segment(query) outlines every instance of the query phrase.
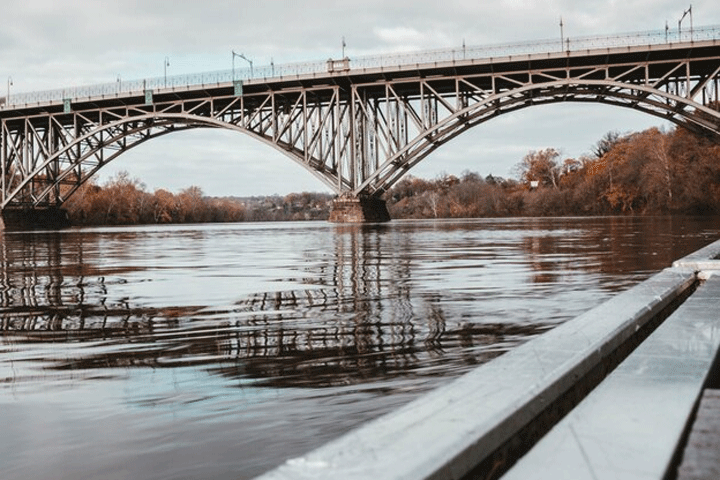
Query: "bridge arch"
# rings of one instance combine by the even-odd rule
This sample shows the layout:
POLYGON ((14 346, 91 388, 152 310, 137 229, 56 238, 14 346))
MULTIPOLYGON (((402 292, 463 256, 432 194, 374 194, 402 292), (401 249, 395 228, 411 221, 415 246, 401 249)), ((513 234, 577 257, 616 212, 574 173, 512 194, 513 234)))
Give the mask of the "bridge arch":
POLYGON ((323 174, 302 160, 301 152, 291 145, 283 144, 232 123, 200 115, 177 113, 165 113, 161 112, 126 118, 104 124, 77 137, 47 157, 9 193, 1 206, 3 208, 12 202, 33 180, 42 175, 61 158, 65 157, 62 170, 56 172, 53 181, 46 184, 44 188, 33 196, 34 205, 42 204, 55 192, 60 205, 68 198, 83 184, 91 178, 101 169, 125 152, 150 140, 173 133, 198 128, 220 128, 246 134, 274 148, 307 170, 338 194, 337 181, 331 174, 323 174), (59 185, 71 183, 70 190, 59 193, 59 185), (83 151, 79 154, 70 157, 68 153, 79 149, 83 151), (87 149, 88 143, 94 143, 91 147, 87 149), (74 177, 70 183, 68 177, 74 177))
POLYGON ((616 81, 576 79, 572 78, 523 86, 494 95, 489 96, 483 100, 452 113, 418 135, 407 143, 404 147, 389 158, 352 193, 356 195, 366 192, 372 195, 381 194, 388 190, 410 169, 415 166, 440 147, 461 134, 498 116, 534 106, 565 102, 586 103, 598 103, 636 110, 676 124, 699 134, 713 137, 716 141, 720 141, 720 111, 708 107, 689 98, 670 93, 644 85, 628 84, 616 81))

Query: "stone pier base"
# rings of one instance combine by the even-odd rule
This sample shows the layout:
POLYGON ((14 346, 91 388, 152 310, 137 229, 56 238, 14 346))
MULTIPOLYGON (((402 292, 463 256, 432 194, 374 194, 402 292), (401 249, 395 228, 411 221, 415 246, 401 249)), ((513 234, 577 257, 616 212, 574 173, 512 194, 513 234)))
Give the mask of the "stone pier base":
POLYGON ((6 208, 0 212, 0 230, 13 231, 39 229, 57 229, 69 227, 70 223, 66 210, 59 208, 40 208, 36 209, 24 208, 6 208))
POLYGON ((362 197, 343 196, 336 198, 333 202, 333 206, 328 220, 333 223, 372 223, 387 222, 391 220, 385 201, 376 197, 362 197))

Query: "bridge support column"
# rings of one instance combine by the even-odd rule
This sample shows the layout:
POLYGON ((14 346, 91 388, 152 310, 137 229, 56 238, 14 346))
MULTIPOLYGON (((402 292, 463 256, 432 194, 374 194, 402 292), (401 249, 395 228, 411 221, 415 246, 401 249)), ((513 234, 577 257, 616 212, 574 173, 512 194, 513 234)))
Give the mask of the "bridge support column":
POLYGON ((329 221, 333 223, 370 223, 387 222, 391 220, 386 203, 383 199, 371 196, 361 196, 357 197, 348 195, 344 195, 335 199, 329 217, 329 221))
POLYGON ((55 207, 34 209, 26 208, 6 208, 0 212, 0 231, 4 230, 11 231, 39 229, 57 229, 69 227, 70 223, 66 209, 55 207))

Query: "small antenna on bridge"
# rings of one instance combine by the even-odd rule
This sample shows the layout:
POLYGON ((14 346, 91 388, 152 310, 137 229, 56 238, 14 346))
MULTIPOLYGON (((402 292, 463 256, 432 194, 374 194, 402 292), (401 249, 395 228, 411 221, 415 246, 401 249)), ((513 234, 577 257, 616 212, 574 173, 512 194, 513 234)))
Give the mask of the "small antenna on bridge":
POLYGON ((346 43, 344 35, 342 38, 342 56, 341 58, 345 59, 345 53, 346 43))
POLYGON ((564 29, 563 31, 564 26, 562 16, 560 18, 560 24, 559 22, 561 37, 561 44, 560 42, 561 47, 561 51, 563 50, 564 46, 564 29))
POLYGON ((167 87, 167 67, 170 66, 169 57, 166 56, 163 63, 164 63, 164 86, 167 87))

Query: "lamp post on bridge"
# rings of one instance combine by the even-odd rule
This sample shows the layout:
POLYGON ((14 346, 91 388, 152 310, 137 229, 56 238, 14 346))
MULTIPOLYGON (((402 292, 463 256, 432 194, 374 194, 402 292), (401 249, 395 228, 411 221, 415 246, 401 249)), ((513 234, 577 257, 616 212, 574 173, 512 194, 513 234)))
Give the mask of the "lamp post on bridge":
POLYGON ((254 77, 253 76, 253 62, 246 57, 241 53, 236 53, 233 49, 232 51, 232 59, 233 63, 232 70, 233 82, 235 79, 235 65, 234 61, 236 56, 241 58, 248 62, 250 66, 250 78, 254 77))
POLYGON ((232 51, 232 81, 235 81, 235 57, 240 55, 233 50, 232 51))
POLYGON ((681 34, 681 26, 682 22, 687 15, 689 15, 690 19, 690 40, 692 43, 693 39, 693 28, 692 9, 692 5, 690 5, 688 9, 684 11, 682 16, 678 22, 678 41, 682 41, 681 34))
POLYGON ((8 76, 7 83, 7 95, 5 101, 5 105, 8 106, 9 106, 10 102, 10 86, 13 86, 13 81, 11 76, 8 76))

